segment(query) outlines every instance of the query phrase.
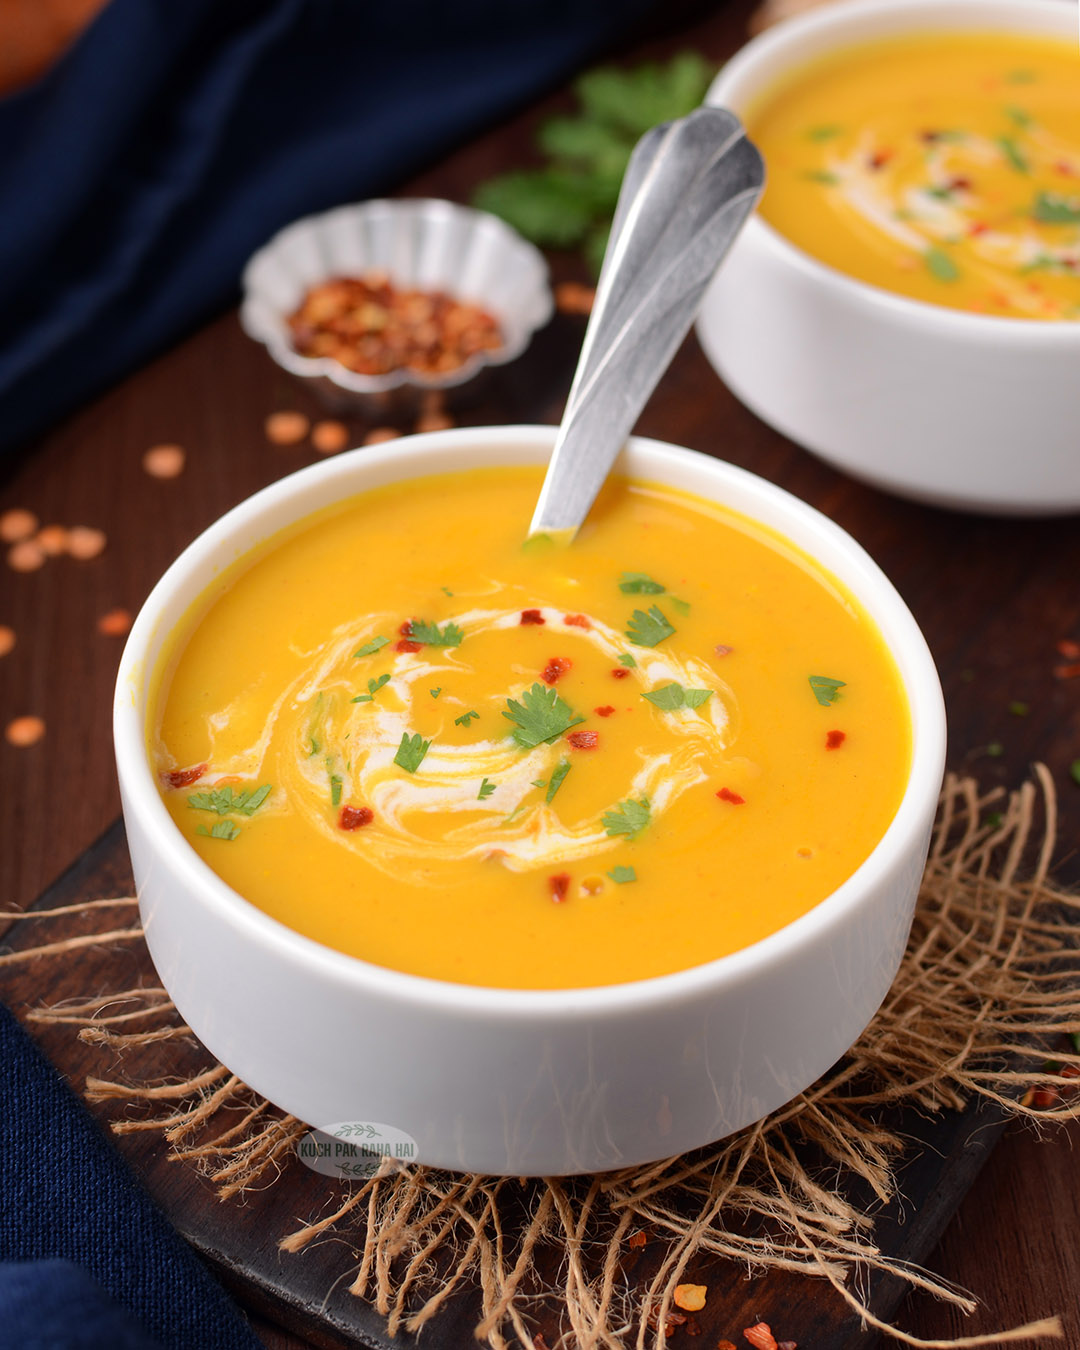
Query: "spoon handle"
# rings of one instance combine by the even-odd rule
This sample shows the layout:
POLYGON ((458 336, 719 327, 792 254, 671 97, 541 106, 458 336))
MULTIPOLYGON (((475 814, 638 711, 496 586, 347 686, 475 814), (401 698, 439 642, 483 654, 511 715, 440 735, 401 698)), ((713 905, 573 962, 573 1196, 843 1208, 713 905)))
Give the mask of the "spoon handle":
POLYGON ((764 164, 736 117, 725 109, 702 107, 678 121, 656 127, 638 142, 627 168, 584 342, 562 422, 528 534, 546 533, 568 543, 576 533, 647 400, 689 328, 708 282, 762 193, 764 164))

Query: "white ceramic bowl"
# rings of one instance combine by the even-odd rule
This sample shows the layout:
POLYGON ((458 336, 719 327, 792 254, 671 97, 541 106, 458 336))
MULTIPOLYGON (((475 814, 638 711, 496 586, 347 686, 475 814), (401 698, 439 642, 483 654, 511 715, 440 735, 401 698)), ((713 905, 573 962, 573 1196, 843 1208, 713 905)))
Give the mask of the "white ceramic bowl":
MULTIPOLYGON (((920 500, 963 509, 1006 514, 1053 514, 1080 510, 1080 322, 1051 322, 982 316, 911 300, 848 277, 803 253, 757 215, 748 222, 707 295, 697 325, 702 345, 724 381, 764 421, 842 470, 879 487, 920 500)), ((981 29, 1076 38, 1076 6, 1061 0, 852 0, 789 19, 752 41, 721 71, 706 99, 744 115, 786 75, 830 51, 911 31, 981 29)))
POLYGON ((727 504, 784 533, 843 581, 874 616, 898 663, 912 710, 915 744, 910 779, 897 815, 873 853, 849 880, 807 915, 749 948, 682 973, 610 987, 555 991, 518 991, 451 984, 387 970, 328 949, 271 919, 229 888, 184 841, 160 798, 147 756, 147 682, 169 633, 222 568, 292 522, 333 501, 378 485, 459 467, 546 462, 554 443, 554 427, 518 427, 433 433, 325 461, 272 485, 227 514, 189 546, 154 589, 133 626, 121 664, 115 703, 115 742, 124 813, 147 942, 159 974, 189 1025, 221 1061, 280 1107, 317 1126, 344 1121, 373 1121, 417 1142, 420 1160, 456 1169, 503 1174, 561 1174, 608 1169, 673 1155, 723 1136, 765 1115, 803 1089, 847 1050, 877 1010, 896 972, 907 938, 942 776, 945 736, 942 696, 933 662, 908 608, 868 555, 843 531, 805 504, 755 476, 697 453, 642 439, 630 441, 621 468, 727 504))
POLYGON ((244 270, 240 321, 247 334, 264 345, 277 364, 294 375, 355 396, 380 396, 406 385, 421 390, 455 388, 472 379, 482 367, 512 362, 526 349, 534 332, 548 322, 554 311, 548 269, 542 254, 508 225, 491 214, 438 199, 381 199, 345 206, 296 221, 278 233, 250 259, 244 270), (296 351, 287 321, 310 288, 333 277, 358 277, 371 270, 384 271, 395 286, 447 292, 460 300, 481 305, 498 321, 504 340, 499 348, 474 354, 459 369, 428 377, 403 368, 377 376, 353 372, 333 359, 307 357, 296 351))

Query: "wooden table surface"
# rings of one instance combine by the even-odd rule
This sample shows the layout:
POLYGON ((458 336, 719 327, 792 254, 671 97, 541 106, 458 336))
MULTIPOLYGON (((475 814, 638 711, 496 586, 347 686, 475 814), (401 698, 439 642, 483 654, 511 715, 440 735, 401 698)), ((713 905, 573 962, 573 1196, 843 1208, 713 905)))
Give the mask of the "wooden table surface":
MULTIPOLYGON (((0 741, 0 905, 27 906, 119 813, 110 740, 111 691, 122 641, 97 632, 98 617, 117 606, 135 611, 167 564, 204 526, 251 491, 318 458, 308 445, 278 449, 265 440, 262 420, 275 409, 295 407, 319 416, 320 406, 242 335, 234 313, 227 313, 96 400, 1 469, 0 508, 28 507, 46 523, 97 525, 109 535, 106 551, 90 563, 57 557, 33 573, 0 572, 0 622, 15 629, 18 644, 0 663, 0 721, 33 713, 46 720, 46 736, 25 750, 0 741), (142 451, 159 442, 180 443, 187 451, 186 471, 172 482, 150 478, 141 467, 142 451)), ((1080 639, 1080 537, 1075 518, 1045 521, 994 520, 943 512, 884 496, 837 474, 763 425, 726 391, 690 338, 639 423, 640 432, 721 456, 776 482, 817 506, 854 535, 891 575, 925 632, 941 671, 950 719, 949 765, 990 785, 1016 786, 1036 759, 1049 764, 1061 795, 1058 879, 1072 886, 1080 877, 1080 788, 1069 780, 1068 765, 1080 756, 1080 681, 1054 678, 1058 639, 1080 639)), ((993 1330, 1054 1312, 1065 1315, 1071 1346, 1080 1346, 1080 1241, 1079 1128, 1039 1141, 1030 1130, 1011 1128, 950 1227, 932 1263, 937 1271, 980 1295, 985 1307, 963 1323, 951 1310, 915 1296, 904 1309, 903 1326, 912 1334, 941 1337, 993 1330)), ((559 315, 519 362, 499 372, 463 421, 557 423, 583 330, 583 320, 559 315)), ((402 192, 464 200, 484 176, 529 162, 532 131, 540 117, 567 104, 559 93, 479 139, 402 188, 402 192)), ((742 41, 747 12, 737 5, 628 57, 661 56, 691 45, 719 62, 742 41)), ((300 1347, 298 1339, 260 1323, 267 1345, 300 1347)), ((582 278, 574 259, 553 258, 556 277, 582 278)), ((354 419, 349 426, 358 442, 371 424, 354 419)))

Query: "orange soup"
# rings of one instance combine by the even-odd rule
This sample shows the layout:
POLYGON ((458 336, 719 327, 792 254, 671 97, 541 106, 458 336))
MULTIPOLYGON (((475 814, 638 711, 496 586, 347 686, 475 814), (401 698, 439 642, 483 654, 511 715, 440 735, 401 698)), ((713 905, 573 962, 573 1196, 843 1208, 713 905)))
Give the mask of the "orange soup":
POLYGON ((987 32, 941 33, 895 38, 834 53, 793 76, 748 114, 748 130, 765 158, 769 177, 761 209, 766 220, 804 251, 853 277, 908 297, 981 314, 1041 320, 1080 319, 1080 54, 1074 41, 987 32))
POLYGON ((611 480, 572 547, 524 540, 542 476, 538 468, 499 468, 440 475, 373 490, 305 521, 231 568, 181 625, 157 673, 148 739, 163 798, 179 829, 216 873, 264 912, 325 945, 398 970, 468 984, 522 988, 589 987, 675 972, 740 949, 788 924, 830 894, 874 849, 900 804, 910 763, 910 716, 897 671, 873 622, 844 588, 797 548, 759 524, 703 500, 651 483, 611 480))

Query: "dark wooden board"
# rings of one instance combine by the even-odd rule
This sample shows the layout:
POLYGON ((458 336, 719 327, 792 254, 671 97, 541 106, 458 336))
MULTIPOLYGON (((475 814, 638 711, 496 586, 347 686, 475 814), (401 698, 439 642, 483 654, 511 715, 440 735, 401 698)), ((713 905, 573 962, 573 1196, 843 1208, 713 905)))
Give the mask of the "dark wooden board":
MULTIPOLYGON (((279 1253, 276 1243, 301 1223, 326 1212, 347 1194, 347 1183, 317 1176, 290 1156, 274 1184, 237 1200, 217 1201, 211 1185, 187 1164, 170 1161, 166 1144, 156 1132, 121 1134, 116 1141, 141 1179, 175 1224, 249 1306, 321 1346, 363 1346, 389 1350, 384 1321, 367 1303, 346 1292, 356 1261, 340 1239, 317 1244, 297 1255, 279 1253)), ((994 1111, 974 1109, 927 1118, 907 1111, 889 1121, 913 1141, 903 1172, 903 1200, 878 1216, 882 1250, 905 1261, 925 1262, 958 1204, 988 1156, 1002 1126, 994 1111)), ((734 1338, 743 1327, 764 1319, 781 1335, 821 1350, 870 1347, 877 1340, 822 1281, 777 1271, 748 1281, 740 1265, 712 1260, 695 1260, 692 1280, 709 1285, 708 1307, 696 1317, 706 1336, 734 1338)), ((43 1001, 158 983, 143 943, 126 942, 85 948, 74 960, 46 957, 3 971, 0 993, 21 1014, 43 1001)), ((134 1079, 201 1070, 212 1061, 202 1047, 127 1050, 121 1056, 80 1042, 72 1025, 29 1024, 48 1057, 77 1088, 90 1076, 131 1074, 134 1079)), ((89 899, 130 894, 131 879, 122 824, 117 823, 33 907, 46 910, 89 899)), ((23 921, 6 939, 15 951, 75 933, 119 927, 126 912, 109 910, 92 917, 74 916, 42 923, 23 921)), ((478 1316, 476 1291, 469 1291, 449 1304, 432 1330, 439 1345, 467 1345, 478 1316)), ((894 1316, 907 1290, 895 1277, 871 1279, 871 1308, 884 1319, 894 1316)), ((639 1288, 653 1275, 661 1244, 653 1240, 639 1253, 628 1253, 624 1272, 630 1288, 639 1288)), ((556 1297, 540 1300, 531 1311, 551 1346, 565 1329, 556 1297)), ((104 1127, 120 1116, 139 1118, 143 1110, 110 1103, 92 1108, 104 1127)), ((550 1251, 542 1264, 552 1274, 560 1253, 550 1251)), ((414 1338, 400 1335, 394 1344, 409 1346, 414 1338)))

